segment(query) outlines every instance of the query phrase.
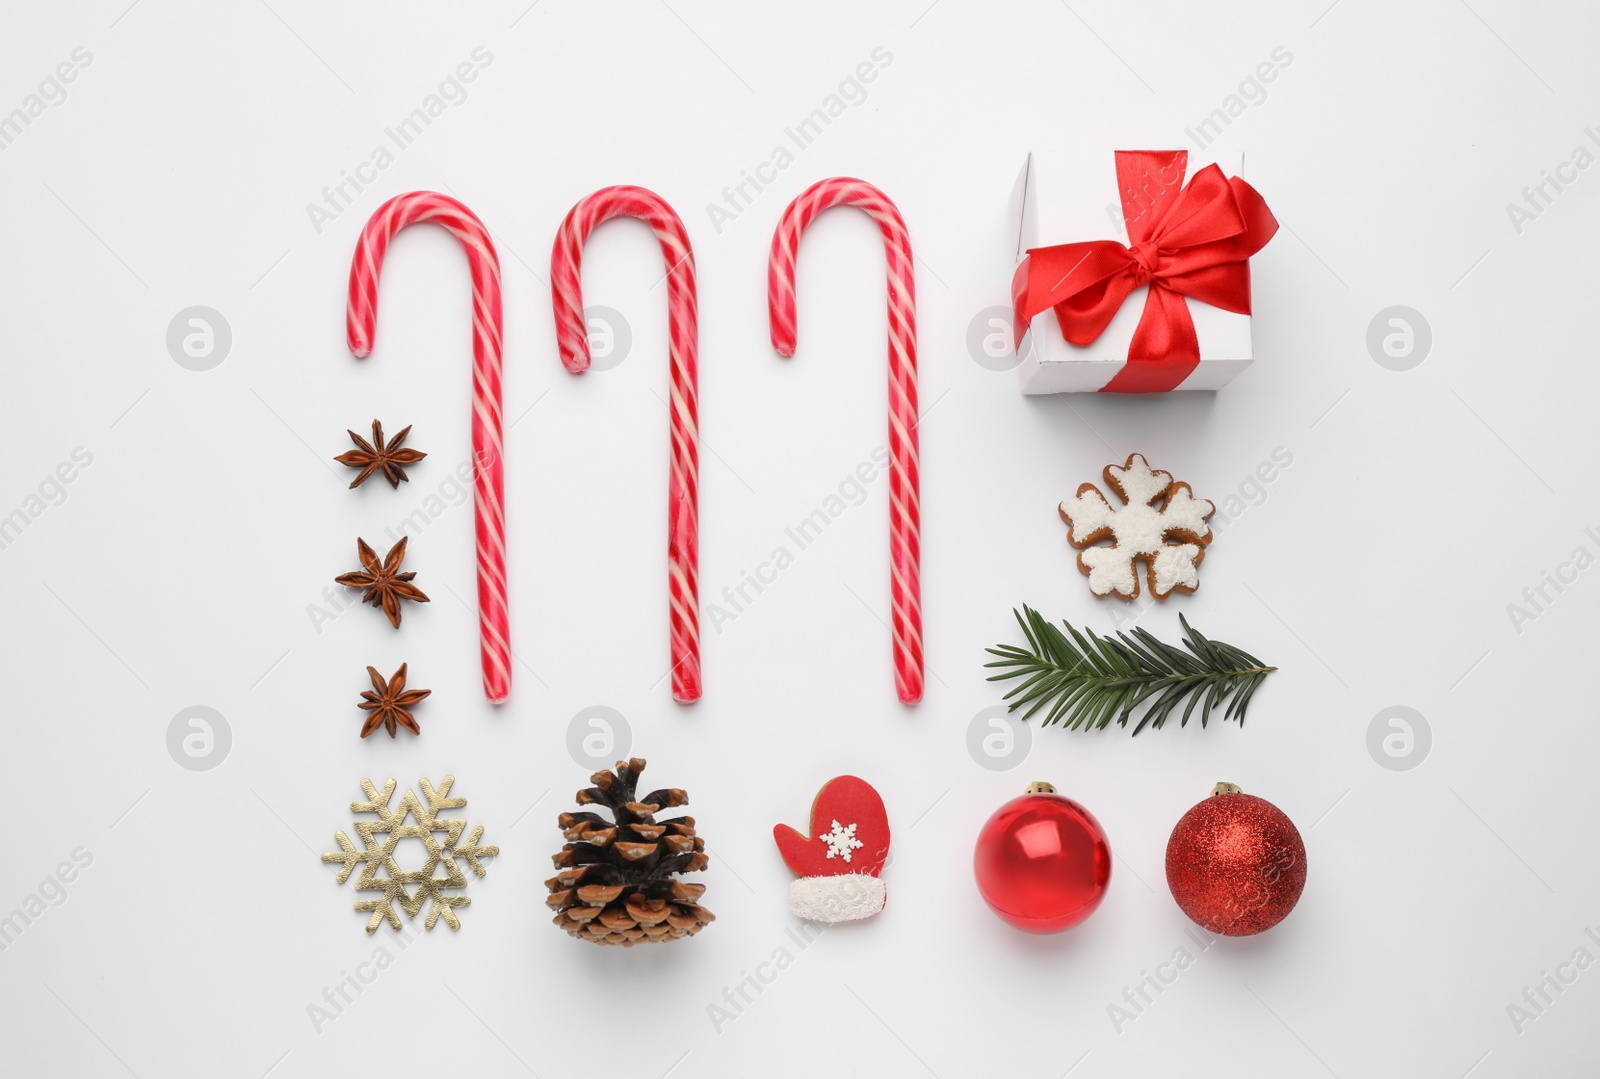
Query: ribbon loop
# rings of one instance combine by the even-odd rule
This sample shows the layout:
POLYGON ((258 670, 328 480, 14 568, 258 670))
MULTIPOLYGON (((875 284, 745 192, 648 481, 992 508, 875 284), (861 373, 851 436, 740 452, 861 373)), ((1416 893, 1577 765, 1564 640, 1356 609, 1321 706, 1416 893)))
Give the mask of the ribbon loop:
POLYGON ((1205 166, 1184 184, 1188 152, 1178 151, 1118 151, 1115 156, 1119 195, 1130 245, 1108 240, 1080 242, 1031 249, 1013 279, 1015 334, 1018 345, 1034 317, 1052 307, 1066 341, 1084 348, 1102 334, 1133 289, 1149 285, 1145 306, 1129 350, 1128 363, 1101 392, 1165 392, 1176 388, 1200 362, 1198 339, 1184 296, 1234 313, 1250 314, 1249 259, 1273 237, 1279 225, 1257 191, 1238 177, 1228 178, 1216 164, 1205 166))

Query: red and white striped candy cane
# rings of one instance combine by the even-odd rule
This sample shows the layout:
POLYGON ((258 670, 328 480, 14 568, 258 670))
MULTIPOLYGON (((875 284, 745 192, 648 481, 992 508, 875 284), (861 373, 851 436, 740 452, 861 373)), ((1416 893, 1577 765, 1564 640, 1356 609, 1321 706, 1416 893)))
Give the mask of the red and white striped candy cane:
POLYGON ((501 395, 502 343, 502 305, 498 256, 487 230, 474 213, 455 199, 433 192, 412 192, 389 199, 368 220, 353 256, 348 291, 347 334, 350 351, 359 359, 370 355, 375 338, 379 276, 387 246, 398 231, 412 224, 427 223, 442 226, 460 241, 467 255, 473 290, 473 395, 472 438, 474 453, 476 544, 482 670, 486 697, 499 704, 509 696, 511 678, 507 598, 501 395))
POLYGON ((670 350, 670 464, 668 548, 672 695, 678 703, 692 703, 701 697, 697 586, 698 554, 697 301, 694 258, 683 223, 669 205, 653 192, 636 186, 614 186, 601 189, 579 201, 567 215, 556 238, 551 259, 553 305, 561 361, 569 371, 579 375, 590 366, 588 331, 583 312, 580 272, 583 243, 597 226, 616 217, 637 217, 647 223, 660 243, 667 265, 670 350))
POLYGON ((889 433, 891 522, 890 527, 894 661, 897 692, 902 703, 917 704, 924 690, 920 598, 920 530, 915 308, 913 256, 906 226, 896 206, 877 187, 857 179, 841 177, 822 180, 806 190, 786 208, 772 240, 768 277, 771 342, 780 356, 791 357, 797 347, 795 269, 801 234, 818 215, 834 206, 847 205, 861 209, 877 223, 885 242, 888 284, 889 433))

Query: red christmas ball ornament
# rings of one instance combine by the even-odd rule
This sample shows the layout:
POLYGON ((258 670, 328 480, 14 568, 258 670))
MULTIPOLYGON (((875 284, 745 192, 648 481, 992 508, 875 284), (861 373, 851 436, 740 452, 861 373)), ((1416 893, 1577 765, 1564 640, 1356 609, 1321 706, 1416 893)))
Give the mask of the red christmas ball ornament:
POLYGON ((1111 872, 1111 853, 1103 829, 1087 808, 1060 794, 1049 783, 1033 783, 1028 792, 1006 803, 991 816, 979 834, 974 855, 974 874, 983 899, 1001 919, 1016 928, 1035 933, 1053 933, 1068 929, 1087 919, 1103 900, 1111 872))
POLYGON ((1263 798, 1245 794, 1234 784, 1218 783, 1209 797, 1192 808, 1177 822, 1166 851, 1166 874, 1172 895, 1185 914, 1207 931, 1228 936, 1248 936, 1262 932, 1279 923, 1297 905, 1306 881, 1306 853, 1299 831, 1283 812, 1263 798))

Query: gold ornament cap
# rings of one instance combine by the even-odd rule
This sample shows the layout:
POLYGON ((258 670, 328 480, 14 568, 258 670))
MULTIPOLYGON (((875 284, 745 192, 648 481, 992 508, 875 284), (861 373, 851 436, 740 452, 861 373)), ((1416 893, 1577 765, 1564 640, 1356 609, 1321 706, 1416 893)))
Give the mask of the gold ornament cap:
POLYGON ((1235 794, 1242 793, 1242 788, 1234 783, 1222 781, 1215 784, 1209 796, 1213 797, 1226 794, 1235 794))
POLYGON ((1053 784, 1043 781, 1034 781, 1027 786, 1025 793, 1056 793, 1056 789, 1053 784))

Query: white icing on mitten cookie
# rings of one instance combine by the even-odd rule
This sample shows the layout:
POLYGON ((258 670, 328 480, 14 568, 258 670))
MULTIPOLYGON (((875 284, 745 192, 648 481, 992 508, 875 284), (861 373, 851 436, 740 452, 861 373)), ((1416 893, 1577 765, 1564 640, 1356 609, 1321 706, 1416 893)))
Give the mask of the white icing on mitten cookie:
POLYGON ((1094 483, 1084 483, 1074 497, 1060 503, 1059 514, 1069 527, 1068 542, 1079 550, 1078 564, 1094 594, 1132 600, 1140 594, 1135 560, 1144 559, 1151 593, 1160 600, 1175 592, 1193 592, 1198 586, 1198 567, 1213 536, 1206 521, 1216 509, 1210 500, 1196 499, 1186 483, 1175 481, 1169 472, 1151 469, 1142 454, 1131 454, 1123 466, 1107 465, 1104 480, 1126 505, 1114 509, 1094 483), (1108 547, 1100 543, 1108 538, 1113 541, 1108 547))

